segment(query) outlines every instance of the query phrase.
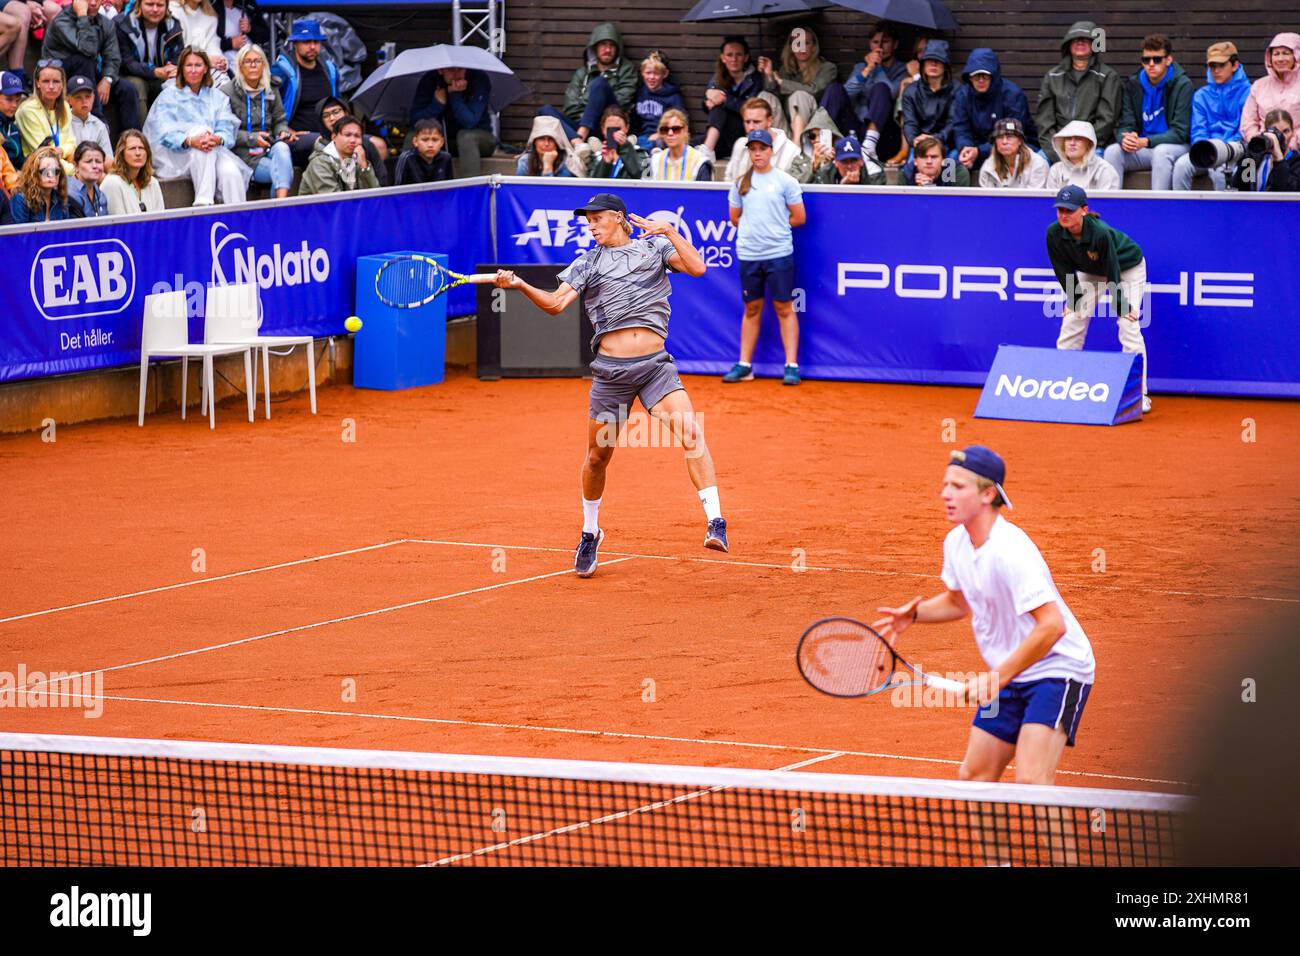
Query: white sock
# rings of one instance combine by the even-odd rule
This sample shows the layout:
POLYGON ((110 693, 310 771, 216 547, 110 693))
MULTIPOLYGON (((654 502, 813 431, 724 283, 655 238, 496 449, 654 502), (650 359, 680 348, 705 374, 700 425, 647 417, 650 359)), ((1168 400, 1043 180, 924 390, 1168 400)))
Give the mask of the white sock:
POLYGON ((584 519, 583 533, 598 534, 598 513, 602 498, 591 501, 584 498, 582 503, 584 519))
POLYGON ((793 362, 791 363, 787 363, 787 367, 795 369, 799 367, 797 362, 793 362))
POLYGON ((866 135, 864 146, 867 152, 874 154, 880 135, 879 130, 869 130, 866 135))
POLYGON ((752 363, 741 360, 737 364, 745 368, 750 368, 752 363))
POLYGON ((698 492, 701 501, 705 510, 707 520, 711 521, 721 517, 719 494, 718 490, 716 486, 712 486, 698 492))

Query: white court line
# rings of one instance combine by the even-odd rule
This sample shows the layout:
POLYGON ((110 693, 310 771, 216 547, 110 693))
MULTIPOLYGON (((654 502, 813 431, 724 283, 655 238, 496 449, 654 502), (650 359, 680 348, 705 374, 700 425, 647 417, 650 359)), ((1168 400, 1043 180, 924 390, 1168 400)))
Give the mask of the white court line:
MULTIPOLYGON (((957 760, 877 752, 867 752, 789 744, 781 744, 705 738, 695 738, 626 732, 472 720, 329 710, 262 705, 103 695, 100 700, 108 701, 314 716, 354 718, 502 730, 514 730, 675 743, 736 747, 740 748, 826 754, 959 766, 961 761, 957 760)), ((1185 781, 1080 771, 1057 770, 1062 775, 1139 783, 1185 787, 1192 785, 1185 781)), ((70 696, 72 692, 57 692, 63 696, 70 696)))
MULTIPOLYGON (((82 677, 139 667, 247 644, 271 638, 370 617, 386 613, 445 601, 460 597, 491 591, 502 588, 575 573, 573 567, 562 570, 494 584, 339 617, 323 621, 281 629, 254 636, 161 656, 72 674, 59 678, 55 683, 82 677)), ((28 692, 48 685, 49 681, 33 683, 28 692)), ((630 556, 603 563, 609 565, 631 560, 630 556)))
MULTIPOLYGON (((1246 594, 1216 594, 1203 592, 1171 590, 1136 586, 1100 585, 1058 582, 1058 587, 1140 593, 1215 599, 1235 599, 1300 604, 1300 598, 1276 597, 1246 594)), ((609 551, 602 553, 651 560, 693 562, 790 571, 792 567, 790 563, 769 563, 675 555, 664 555, 609 551)), ((533 546, 509 545, 412 538, 405 543, 441 546, 455 546, 471 548, 496 548, 515 550, 570 553, 573 549, 533 546)), ((930 573, 809 565, 802 571, 820 571, 881 576, 920 578, 938 580, 938 576, 930 573)))
POLYGON ((222 581, 254 574, 385 548, 399 544, 407 543, 407 539, 398 539, 378 544, 290 561, 268 566, 248 569, 215 576, 146 589, 57 607, 0 618, 1 624, 147 595, 222 581))
MULTIPOLYGON (((621 811, 596 818, 540 832, 435 861, 423 866, 438 866, 447 865, 500 850, 537 841, 548 837, 584 829, 684 802, 730 788, 725 786, 714 786, 641 806, 627 811, 621 811)), ((843 754, 835 752, 777 768, 777 772, 789 771, 834 758, 843 754)))

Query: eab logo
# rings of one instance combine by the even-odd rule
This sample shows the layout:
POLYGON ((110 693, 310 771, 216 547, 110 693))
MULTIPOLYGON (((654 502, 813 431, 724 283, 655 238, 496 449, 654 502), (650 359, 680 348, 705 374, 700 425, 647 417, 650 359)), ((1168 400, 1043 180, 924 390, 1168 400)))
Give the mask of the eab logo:
POLYGON ((1087 401, 1103 403, 1109 398, 1110 390, 1106 383, 1089 384, 1082 381, 1074 381, 1073 376, 1060 380, 1026 378, 1018 374, 1012 379, 1008 374, 1001 374, 994 392, 995 396, 1005 396, 1029 399, 1046 399, 1056 401, 1087 401))
POLYGON ((47 245, 38 251, 32 263, 30 282, 32 301, 47 321, 115 314, 128 309, 134 293, 136 278, 134 261, 130 250, 120 239, 105 239, 47 245))

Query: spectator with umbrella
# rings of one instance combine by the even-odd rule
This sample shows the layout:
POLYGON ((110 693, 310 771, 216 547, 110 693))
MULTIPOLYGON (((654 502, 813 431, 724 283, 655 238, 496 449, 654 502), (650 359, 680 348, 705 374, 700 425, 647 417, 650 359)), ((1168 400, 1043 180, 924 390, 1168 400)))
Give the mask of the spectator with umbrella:
POLYGON ((437 119, 460 162, 461 176, 479 175, 482 156, 492 155, 497 143, 492 131, 492 115, 527 93, 527 89, 501 60, 485 49, 466 45, 438 44, 430 47, 407 49, 372 73, 355 92, 353 102, 377 120, 412 125, 422 119, 437 119))
MULTIPOLYGON (((743 106, 762 92, 765 78, 750 62, 750 50, 746 40, 739 35, 725 37, 722 42, 714 74, 705 92, 704 106, 708 114, 708 127, 702 147, 707 159, 716 160, 716 150, 720 141, 728 151, 747 134, 742 115, 743 106)), ((731 156, 731 152, 725 152, 724 158, 731 156)))
POLYGON ((860 129, 864 131, 863 150, 866 157, 873 158, 882 155, 888 158, 898 153, 901 140, 900 128, 895 118, 895 107, 903 81, 908 75, 908 65, 894 56, 901 42, 897 29, 887 21, 880 21, 871 28, 868 48, 861 63, 853 66, 845 84, 830 83, 820 102, 841 129, 860 129))
POLYGON ((481 158, 494 154, 498 143, 492 129, 490 106, 491 81, 485 72, 461 67, 450 67, 431 71, 419 81, 409 120, 434 119, 445 129, 448 143, 453 145, 452 154, 460 160, 460 172, 463 177, 479 176, 481 172, 481 158))

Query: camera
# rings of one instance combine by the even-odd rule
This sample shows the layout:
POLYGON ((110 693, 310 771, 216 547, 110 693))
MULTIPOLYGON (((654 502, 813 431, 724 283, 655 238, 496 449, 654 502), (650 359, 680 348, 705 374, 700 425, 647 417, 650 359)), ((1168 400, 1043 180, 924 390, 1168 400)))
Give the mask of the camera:
POLYGON ((1195 142, 1191 147, 1189 153, 1190 159, 1194 166, 1203 169, 1211 169, 1239 162, 1247 152, 1247 145, 1239 140, 1226 142, 1221 140, 1211 139, 1195 142))
POLYGON ((1247 145, 1248 152, 1255 154, 1271 153, 1273 148, 1266 134, 1271 134, 1276 140, 1279 146, 1284 149, 1287 142, 1287 137, 1275 127, 1271 127, 1263 133, 1252 138, 1247 145))

